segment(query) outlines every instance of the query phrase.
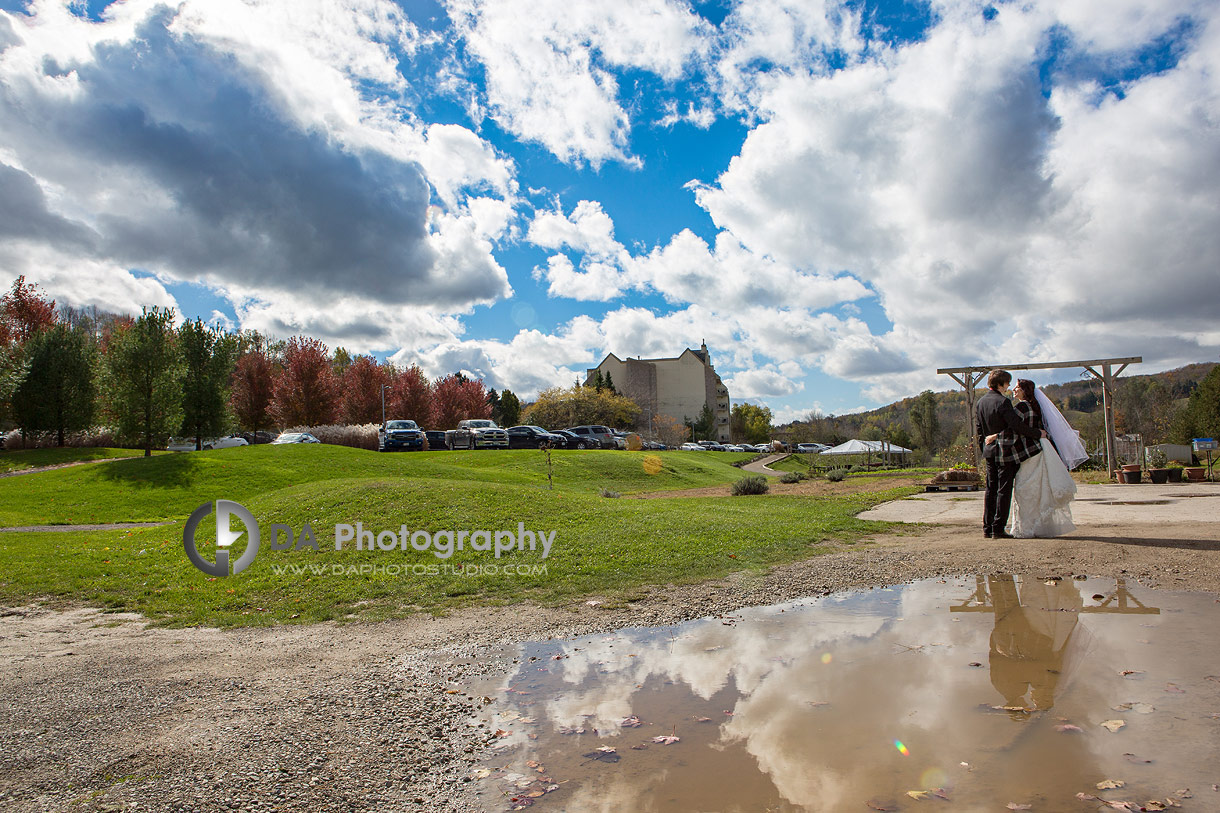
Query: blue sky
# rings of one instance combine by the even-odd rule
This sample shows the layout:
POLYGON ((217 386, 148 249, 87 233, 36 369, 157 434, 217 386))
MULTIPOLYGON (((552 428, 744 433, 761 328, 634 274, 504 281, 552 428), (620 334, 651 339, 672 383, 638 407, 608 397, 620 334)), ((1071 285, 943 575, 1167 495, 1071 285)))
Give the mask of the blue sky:
POLYGON ((673 355, 705 339, 734 399, 768 404, 780 420, 870 407, 952 383, 934 373, 939 365, 1144 355, 1143 373, 1218 357, 1216 270, 1220 252, 1220 13, 1214 3, 1071 0, 1020 3, 757 0, 501 0, 388 0, 0 2, 0 213, 0 270, 38 282, 60 301, 130 312, 152 304, 282 337, 300 333, 441 375, 459 369, 529 397, 544 387, 568 384, 605 355, 673 355))

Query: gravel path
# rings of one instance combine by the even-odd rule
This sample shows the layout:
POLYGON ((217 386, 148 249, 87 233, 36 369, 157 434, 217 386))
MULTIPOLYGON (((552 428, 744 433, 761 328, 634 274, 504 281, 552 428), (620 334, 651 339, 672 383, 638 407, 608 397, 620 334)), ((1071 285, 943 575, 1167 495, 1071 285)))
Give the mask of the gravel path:
POLYGON ((769 467, 772 464, 791 456, 786 454, 779 454, 771 455, 756 461, 741 466, 742 470, 754 473, 777 477, 782 476, 783 472, 774 470, 769 467))
POLYGON ((228 630, 147 628, 138 617, 83 609, 10 608, 0 615, 0 808, 10 811, 103 810, 473 811, 464 778, 493 735, 466 722, 482 701, 463 692, 478 678, 503 673, 523 640, 576 635, 634 625, 657 625, 797 597, 945 575, 1002 572, 1048 575, 1084 574, 1124 578, 1151 587, 1220 592, 1220 528, 1213 522, 1126 524, 1100 522, 1083 527, 1071 537, 1049 540, 985 540, 966 526, 899 525, 896 532, 762 574, 740 573, 720 581, 639 591, 629 604, 607 595, 599 605, 582 601, 556 608, 521 606, 466 610, 443 618, 419 617, 374 624, 337 624, 228 630))

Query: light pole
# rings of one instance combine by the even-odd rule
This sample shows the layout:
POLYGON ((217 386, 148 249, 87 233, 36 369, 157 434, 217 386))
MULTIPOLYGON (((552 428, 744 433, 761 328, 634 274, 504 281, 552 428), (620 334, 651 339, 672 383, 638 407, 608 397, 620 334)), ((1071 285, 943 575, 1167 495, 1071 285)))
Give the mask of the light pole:
POLYGON ((381 390, 382 423, 382 429, 384 430, 386 422, 385 409, 385 392, 389 387, 389 385, 382 385, 381 390))

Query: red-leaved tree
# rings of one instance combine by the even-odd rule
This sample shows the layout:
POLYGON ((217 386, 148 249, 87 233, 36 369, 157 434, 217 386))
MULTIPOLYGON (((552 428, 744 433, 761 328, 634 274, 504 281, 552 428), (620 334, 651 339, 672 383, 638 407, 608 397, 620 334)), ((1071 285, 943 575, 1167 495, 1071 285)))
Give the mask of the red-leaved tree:
POLYGON ((239 357, 231 381, 230 404, 241 426, 255 432, 268 427, 271 418, 270 409, 278 370, 264 352, 256 350, 239 357))
MULTIPOLYGON (((359 356, 347 365, 342 377, 342 398, 341 413, 344 424, 359 424, 380 423, 382 416, 382 386, 389 383, 387 368, 379 364, 376 359, 370 356, 359 356)), ((387 418, 394 418, 393 414, 387 412, 387 418)))
POLYGON ((293 337, 287 341, 283 351, 283 369, 275 382, 271 407, 272 413, 281 426, 316 426, 334 423, 339 413, 339 388, 327 347, 320 340, 304 337, 293 337))
POLYGON ((455 373, 438 380, 435 385, 434 404, 437 427, 445 429, 455 428, 460 420, 475 418, 489 418, 491 414, 491 406, 487 400, 487 393, 481 380, 471 380, 459 373, 455 373))
POLYGON ((40 286, 25 283, 25 275, 19 275, 8 292, 0 300, 0 336, 5 342, 14 341, 18 344, 24 345, 33 335, 55 323, 55 302, 43 296, 40 286))
POLYGON ((422 428, 432 428, 436 423, 436 416, 434 412, 434 393, 432 383, 416 364, 404 370, 393 370, 390 377, 390 389, 386 394, 388 415, 401 419, 414 420, 422 428))

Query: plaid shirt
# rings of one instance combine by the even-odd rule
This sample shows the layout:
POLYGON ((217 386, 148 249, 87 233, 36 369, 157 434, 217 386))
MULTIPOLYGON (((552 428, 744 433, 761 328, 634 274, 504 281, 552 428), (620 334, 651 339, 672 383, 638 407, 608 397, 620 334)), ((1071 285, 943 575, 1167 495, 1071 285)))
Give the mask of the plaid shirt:
MULTIPOLYGON (((1013 459, 1018 462, 1028 459, 1042 452, 1040 439, 1034 440, 1007 430, 1002 435, 1011 437, 1013 459)), ((1013 406, 1026 425, 1034 429, 1041 431, 1043 427, 1029 402, 1017 401, 1013 406)))
MULTIPOLYGON (((986 458, 1001 464, 1022 462, 1041 452, 1040 439, 1028 438, 1010 429, 1001 429, 995 442, 990 445, 985 445, 985 437, 995 432, 985 424, 981 411, 976 415, 978 443, 986 458), (994 448, 994 454, 987 453, 994 448)), ((1030 427, 1041 431, 1042 427, 1029 404, 1025 402, 1017 402, 1014 408, 1022 422, 1030 427)))

